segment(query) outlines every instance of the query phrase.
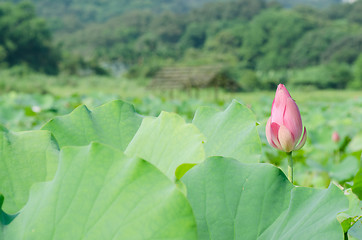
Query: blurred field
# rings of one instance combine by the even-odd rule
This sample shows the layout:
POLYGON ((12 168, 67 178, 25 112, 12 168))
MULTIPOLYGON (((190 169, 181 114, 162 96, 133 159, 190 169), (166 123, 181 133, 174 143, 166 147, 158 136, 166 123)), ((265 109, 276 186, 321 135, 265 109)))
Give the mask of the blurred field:
MULTIPOLYGON (((15 74, 6 70, 0 71, 0 93, 15 92, 48 94, 56 96, 86 95, 99 93, 108 94, 116 94, 123 98, 141 98, 147 96, 155 96, 170 99, 186 100, 192 98, 196 98, 206 102, 213 102, 217 101, 228 102, 233 99, 237 99, 247 104, 251 104, 263 97, 274 97, 274 91, 236 92, 228 92, 222 89, 217 89, 217 99, 215 99, 215 89, 202 89, 198 90, 192 89, 191 91, 173 90, 161 91, 148 89, 148 85, 149 79, 135 79, 131 80, 124 78, 120 78, 100 76, 92 76, 84 77, 63 75, 57 76, 48 76, 41 74, 25 74, 19 73, 15 74)), ((340 101, 362 97, 362 90, 320 90, 304 88, 290 89, 296 101, 301 103, 311 101, 340 101)))
MULTIPOLYGON (((215 100, 215 89, 191 90, 190 92, 178 91, 171 92, 167 91, 152 91, 139 85, 137 81, 131 81, 124 79, 97 77, 84 78, 76 77, 60 77, 45 78, 34 75, 30 78, 20 77, 1 78, 0 82, 3 91, 0 97, 0 124, 13 131, 18 131, 38 129, 52 118, 69 113, 81 104, 85 104, 91 109, 112 100, 119 99, 132 103, 137 112, 145 116, 158 116, 161 111, 175 112, 182 116, 186 121, 191 122, 197 108, 201 106, 211 106, 224 111, 234 98, 248 107, 255 113, 259 132, 263 147, 263 153, 261 161, 271 163, 281 167, 282 169, 286 168, 286 161, 285 154, 272 148, 267 144, 264 131, 266 122, 270 114, 271 106, 275 92, 271 91, 247 92, 232 93, 218 90, 218 98, 215 100), (30 88, 26 82, 38 88, 30 88)), ((345 185, 356 173, 360 164, 359 158, 362 151, 362 124, 362 91, 340 90, 311 91, 289 88, 290 93, 299 106, 304 124, 307 128, 308 134, 308 140, 306 146, 295 154, 296 176, 297 183, 304 186, 325 187, 333 180, 345 185), (340 134, 342 140, 338 143, 334 143, 330 137, 335 130, 340 134)))

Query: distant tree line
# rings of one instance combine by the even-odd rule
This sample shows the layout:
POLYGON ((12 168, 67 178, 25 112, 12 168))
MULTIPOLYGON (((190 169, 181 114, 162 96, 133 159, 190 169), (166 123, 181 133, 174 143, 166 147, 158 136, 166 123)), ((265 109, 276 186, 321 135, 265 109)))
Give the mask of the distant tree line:
POLYGON ((121 62, 129 67, 128 77, 152 77, 162 66, 175 65, 204 65, 223 64, 229 75, 239 81, 244 90, 265 89, 273 88, 277 82, 288 82, 296 86, 320 88, 362 88, 361 68, 362 36, 362 0, 359 0, 352 4, 336 4, 324 9, 319 9, 307 6, 299 6, 288 10, 275 1, 251 0, 240 0, 220 2, 203 1, 203 7, 189 8, 190 4, 181 11, 173 11, 168 3, 161 4, 164 8, 155 10, 151 8, 137 7, 142 1, 138 0, 127 6, 127 11, 103 21, 91 22, 85 20, 82 27, 71 30, 54 30, 54 40, 52 44, 50 30, 42 19, 36 18, 33 6, 23 3, 18 5, 0 4, 0 59, 4 63, 10 66, 24 62, 37 70, 45 72, 67 71, 72 74, 77 73, 79 68, 91 68, 94 72, 102 74, 107 73, 100 67, 99 62, 121 62), (18 22, 27 26, 20 29, 18 22), (41 58, 37 55, 33 52, 43 53, 41 58), (15 27, 9 27, 12 21, 15 27), (12 11, 1 10, 6 8, 12 11), (14 19, 8 22, 7 18, 14 19))
POLYGON ((49 74, 58 74, 58 65, 60 58, 59 52, 53 47, 51 33, 48 28, 45 20, 37 17, 33 5, 27 2, 22 2, 22 3, 15 5, 8 3, 0 3, 0 66, 3 67, 13 67, 12 66, 24 64, 37 71, 49 74))

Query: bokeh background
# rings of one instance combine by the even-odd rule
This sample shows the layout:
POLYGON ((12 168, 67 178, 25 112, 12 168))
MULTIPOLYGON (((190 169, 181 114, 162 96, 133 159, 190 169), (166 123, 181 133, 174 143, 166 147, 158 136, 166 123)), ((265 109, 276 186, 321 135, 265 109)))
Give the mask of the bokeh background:
POLYGON ((140 114, 157 116, 162 110, 176 112, 188 121, 192 120, 195 110, 200 106, 213 106, 223 111, 234 98, 249 107, 256 115, 263 148, 262 162, 270 162, 284 169, 286 165, 286 155, 270 147, 266 141, 264 131, 276 87, 280 83, 284 83, 299 106, 304 124, 309 132, 306 146, 295 154, 296 183, 303 186, 326 187, 332 180, 347 187, 361 166, 360 159, 362 148, 362 1, 320 0, 281 0, 277 1, 247 0, 83 0, 34 0, 30 1, 0 0, 0 124, 13 131, 38 129, 53 117, 69 113, 80 104, 86 104, 91 109, 113 99, 122 99, 133 104, 140 114), (332 141, 332 132, 337 132, 341 138, 337 141, 332 141))

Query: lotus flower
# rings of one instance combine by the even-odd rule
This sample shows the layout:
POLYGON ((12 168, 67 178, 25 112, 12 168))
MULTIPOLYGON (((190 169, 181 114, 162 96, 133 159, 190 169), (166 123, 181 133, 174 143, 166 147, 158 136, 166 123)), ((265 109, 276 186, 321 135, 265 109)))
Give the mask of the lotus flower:
POLYGON ((266 136, 268 141, 271 146, 282 151, 287 152, 298 150, 303 147, 306 141, 307 135, 306 128, 303 126, 301 117, 300 112, 297 105, 290 95, 287 89, 283 84, 279 84, 276 93, 272 106, 271 112, 271 116, 268 120, 266 127, 266 136))
POLYGON ((332 133, 332 141, 336 143, 340 141, 340 137, 338 133, 338 131, 337 133, 336 131, 332 133))

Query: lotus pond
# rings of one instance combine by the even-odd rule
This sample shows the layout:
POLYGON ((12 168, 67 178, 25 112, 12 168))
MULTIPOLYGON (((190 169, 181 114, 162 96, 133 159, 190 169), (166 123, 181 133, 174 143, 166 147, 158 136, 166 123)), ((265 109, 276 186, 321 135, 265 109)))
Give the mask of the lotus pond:
POLYGON ((236 100, 225 99, 214 102, 196 99, 172 100, 160 97, 126 98, 122 101, 119 96, 101 94, 82 96, 57 97, 46 95, 9 93, 1 96, 0 101, 1 144, 0 157, 0 239, 226 239, 362 239, 362 175, 360 158, 362 151, 362 97, 326 101, 322 99, 308 99, 298 102, 298 95, 293 96, 298 104, 308 136, 305 146, 294 154, 294 185, 287 180, 287 155, 269 146, 265 136, 265 126, 270 114, 274 93, 255 97, 251 102, 235 95, 236 100), (339 139, 332 139, 333 133, 338 133, 339 139))

